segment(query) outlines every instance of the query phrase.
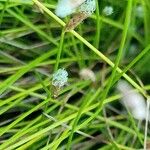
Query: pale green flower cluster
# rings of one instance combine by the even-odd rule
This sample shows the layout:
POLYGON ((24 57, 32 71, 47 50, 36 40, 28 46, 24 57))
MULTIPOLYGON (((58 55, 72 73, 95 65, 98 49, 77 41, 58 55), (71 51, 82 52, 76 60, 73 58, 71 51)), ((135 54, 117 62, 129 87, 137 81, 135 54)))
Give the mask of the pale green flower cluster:
POLYGON ((103 10, 103 14, 107 16, 111 15, 113 12, 113 7, 111 6, 106 6, 103 10))
POLYGON ((96 4, 95 0, 59 0, 55 11, 56 15, 62 18, 63 18, 77 11, 78 9, 78 11, 86 14, 86 15, 90 15, 94 12, 96 8, 96 4))
POLYGON ((68 72, 64 69, 60 69, 58 70, 53 74, 52 83, 53 86, 60 88, 67 84, 68 78, 68 72))
POLYGON ((87 15, 91 15, 95 10, 96 8, 96 4, 95 0, 87 0, 80 6, 79 11, 87 14, 87 15))

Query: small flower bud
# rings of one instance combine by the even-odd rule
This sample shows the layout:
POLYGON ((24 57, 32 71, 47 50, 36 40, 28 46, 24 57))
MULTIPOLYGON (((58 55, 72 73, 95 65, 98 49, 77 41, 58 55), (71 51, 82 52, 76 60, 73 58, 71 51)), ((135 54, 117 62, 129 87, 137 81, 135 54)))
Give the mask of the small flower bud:
POLYGON ((94 82, 96 81, 96 79, 95 75, 93 71, 87 68, 85 68, 81 70, 79 74, 82 79, 86 80, 90 80, 94 82))
POLYGON ((111 6, 106 6, 103 10, 103 14, 107 16, 111 15, 113 12, 113 7, 111 6))
POLYGON ((144 14, 144 11, 142 6, 140 5, 136 7, 135 12, 136 12, 135 15, 139 18, 143 18, 144 14))

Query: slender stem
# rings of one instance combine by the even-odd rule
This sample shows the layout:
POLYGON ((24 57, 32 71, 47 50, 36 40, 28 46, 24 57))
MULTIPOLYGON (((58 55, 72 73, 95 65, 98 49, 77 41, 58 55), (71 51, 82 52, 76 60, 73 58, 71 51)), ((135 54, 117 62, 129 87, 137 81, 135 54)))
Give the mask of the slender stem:
POLYGON ((55 66, 54 71, 57 71, 59 66, 61 54, 62 54, 63 47, 64 37, 65 33, 64 30, 62 30, 60 42, 59 47, 57 54, 57 56, 55 66))
POLYGON ((99 15, 100 17, 99 8, 99 4, 97 0, 96 3, 96 34, 94 44, 97 49, 99 48, 100 36, 101 29, 102 25, 102 20, 101 22, 99 15), (98 21, 97 22, 97 20, 98 20, 98 21))
POLYGON ((125 43, 125 42, 127 38, 128 29, 130 24, 131 17, 132 7, 132 0, 129 0, 128 3, 126 17, 124 28, 124 29, 121 42, 120 46, 116 60, 115 65, 113 69, 112 73, 109 79, 108 86, 107 86, 103 96, 102 101, 106 98, 110 88, 111 88, 113 80, 116 74, 117 69, 119 65, 119 63, 121 59, 125 43))
POLYGON ((131 63, 130 62, 128 66, 127 64, 127 67, 117 76, 116 77, 112 84, 112 85, 116 83, 122 76, 124 73, 125 73, 139 61, 145 54, 149 52, 150 48, 150 44, 143 50, 142 51, 135 59, 134 57, 134 59, 131 63))
POLYGON ((144 150, 147 150, 147 137, 148 129, 149 115, 150 101, 150 99, 147 99, 147 103, 146 116, 145 129, 144 143, 144 150))

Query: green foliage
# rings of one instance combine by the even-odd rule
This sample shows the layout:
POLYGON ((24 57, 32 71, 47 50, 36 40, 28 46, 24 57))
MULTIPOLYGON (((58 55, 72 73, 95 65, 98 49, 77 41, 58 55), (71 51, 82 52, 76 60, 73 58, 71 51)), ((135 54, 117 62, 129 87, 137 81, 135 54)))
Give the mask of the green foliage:
POLYGON ((28 149, 35 150, 40 149, 44 150, 49 149, 69 149, 79 149, 83 150, 96 149, 100 149, 104 150, 111 149, 123 149, 127 150, 138 149, 143 149, 146 145, 145 139, 150 139, 149 131, 145 135, 144 130, 145 126, 144 121, 140 123, 137 119, 136 121, 130 113, 123 113, 124 109, 119 102, 122 96, 116 92, 115 85, 120 78, 124 78, 128 82, 148 100, 148 90, 150 90, 149 81, 150 67, 149 69, 150 49, 150 5, 149 0, 128 0, 124 1, 120 0, 107 0, 96 1, 96 10, 93 15, 86 19, 74 30, 65 33, 65 26, 73 15, 71 15, 62 20, 55 15, 54 11, 57 4, 56 0, 0 0, 0 99, 0 150, 9 149, 28 149), (68 85, 64 86, 59 90, 52 86, 52 75, 60 68, 65 68, 68 73, 68 85), (96 81, 84 80, 80 77, 80 71, 84 68, 90 68, 94 73, 96 77, 96 81), (103 13, 103 8, 108 5, 113 7, 113 14, 106 16, 103 13), (144 12, 138 16, 138 9, 139 5, 144 12), (58 95, 53 98, 54 93, 58 95))

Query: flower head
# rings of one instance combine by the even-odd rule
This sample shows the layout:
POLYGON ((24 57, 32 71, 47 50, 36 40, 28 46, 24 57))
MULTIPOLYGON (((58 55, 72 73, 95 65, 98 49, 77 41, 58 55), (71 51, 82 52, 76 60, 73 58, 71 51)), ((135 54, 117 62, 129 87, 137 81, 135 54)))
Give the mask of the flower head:
POLYGON ((64 69, 60 69, 58 70, 53 74, 52 83, 53 86, 60 88, 67 84, 68 78, 68 74, 66 70, 64 69))
POLYGON ((111 6, 106 6, 103 10, 103 14, 107 16, 111 15, 113 12, 113 7, 111 6))
POLYGON ((87 0, 80 6, 79 11, 84 13, 88 15, 90 15, 94 12, 96 8, 96 4, 95 0, 87 0))
POLYGON ((78 7, 84 2, 86 1, 84 0, 59 0, 55 11, 56 15, 62 18, 66 17, 66 16, 71 14, 75 12, 77 7, 78 7))
POLYGON ((59 0, 55 11, 56 15, 62 18, 66 17, 66 16, 71 14, 75 12, 76 12, 76 11, 79 7, 79 11, 82 13, 87 13, 85 14, 90 15, 95 11, 96 7, 96 3, 95 0, 59 0))

